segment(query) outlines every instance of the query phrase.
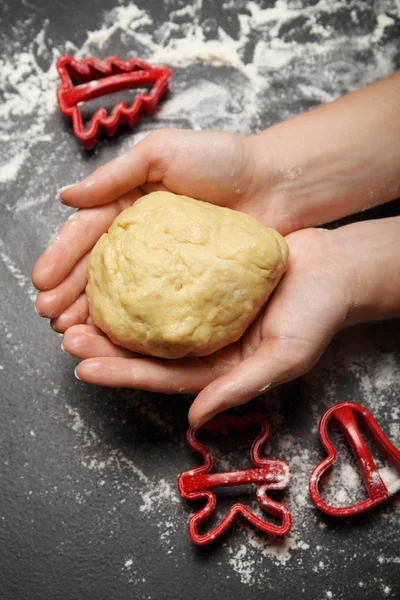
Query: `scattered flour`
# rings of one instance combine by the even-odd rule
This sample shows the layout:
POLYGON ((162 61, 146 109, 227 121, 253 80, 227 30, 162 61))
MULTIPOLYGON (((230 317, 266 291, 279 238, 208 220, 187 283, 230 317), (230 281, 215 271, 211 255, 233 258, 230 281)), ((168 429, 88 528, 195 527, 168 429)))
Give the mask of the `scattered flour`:
POLYGON ((400 556, 392 557, 387 557, 379 556, 378 559, 378 563, 381 564, 389 563, 400 564, 400 556))
MULTIPOLYGON (((89 453, 89 457, 82 460, 82 466, 98 473, 102 473, 108 468, 115 465, 127 467, 136 478, 145 484, 149 484, 149 479, 145 473, 140 469, 128 458, 116 449, 108 449, 107 458, 103 460, 93 457, 89 453)), ((89 448, 98 443, 98 439, 95 433, 86 426, 77 409, 67 406, 68 413, 72 419, 71 428, 82 437, 84 443, 84 447, 89 448)))
MULTIPOLYGON (((273 122, 293 115, 282 100, 284 86, 291 85, 298 101, 304 108, 335 99, 340 94, 366 84, 393 71, 396 47, 383 44, 385 32, 400 15, 393 3, 382 1, 376 5, 376 23, 372 31, 349 37, 336 33, 329 25, 323 26, 319 17, 323 13, 332 14, 344 4, 341 0, 321 0, 304 7, 300 3, 279 0, 263 9, 257 2, 243 1, 238 12, 238 33, 232 36, 220 26, 214 39, 208 39, 200 17, 201 3, 196 1, 170 13, 169 22, 155 27, 149 12, 130 3, 105 13, 98 27, 88 32, 80 48, 67 39, 54 48, 48 33, 49 25, 47 20, 27 48, 5 52, 0 58, 0 88, 4 91, 0 107, 0 184, 18 183, 23 174, 24 163, 43 146, 47 157, 54 154, 53 143, 70 143, 68 135, 57 138, 52 123, 56 109, 55 88, 59 84, 54 60, 63 54, 106 56, 112 52, 114 43, 122 43, 132 56, 139 50, 145 60, 168 64, 174 68, 170 98, 161 107, 155 119, 145 123, 140 131, 129 134, 121 142, 123 151, 155 127, 186 126, 193 129, 213 128, 249 134, 269 126, 262 114, 273 122), (306 18, 310 41, 305 44, 297 40, 293 19, 306 18), (368 67, 361 70, 359 54, 369 52, 368 67), (185 77, 185 67, 196 69, 196 80, 185 77)), ((293 530, 284 540, 271 539, 242 524, 240 543, 226 541, 228 563, 244 585, 265 585, 264 560, 287 569, 293 556, 297 567, 305 552, 313 555, 316 573, 329 568, 329 556, 317 559, 324 550, 308 537, 307 524, 317 518, 307 492, 309 473, 321 458, 317 446, 307 448, 284 427, 268 455, 286 459, 291 465, 293 478, 284 500, 293 512, 293 530)), ((335 356, 331 353, 305 381, 311 398, 320 398, 322 389, 326 406, 343 398, 338 373, 356 380, 362 395, 358 400, 363 402, 377 418, 390 416, 390 435, 395 445, 400 443, 399 408, 388 403, 388 394, 400 397, 400 374, 394 353, 378 353, 366 346, 365 338, 360 344, 347 337, 346 350, 335 356), (335 365, 327 372, 329 361, 335 365)), ((104 447, 99 451, 100 441, 75 408, 67 407, 70 425, 84 452, 82 467, 95 474, 101 487, 109 486, 109 472, 127 470, 134 483, 131 488, 144 519, 156 513, 160 539, 169 555, 186 527, 186 515, 179 516, 181 504, 172 479, 156 480, 115 448, 104 447)), ((15 202, 3 205, 14 216, 29 209, 33 220, 43 218, 31 211, 53 201, 55 191, 61 182, 52 178, 48 163, 33 184, 27 181, 15 202)), ((351 502, 360 485, 360 477, 355 465, 343 463, 332 475, 328 498, 339 503, 351 502)), ((33 301, 35 294, 28 275, 21 271, 15 258, 6 253, 2 243, 0 257, 6 269, 33 301)), ((164 429, 174 438, 174 427, 135 401, 132 408, 140 415, 145 411, 152 423, 164 429)), ((310 402, 311 429, 315 434, 321 410, 321 402, 310 402)), ((232 455, 220 455, 219 464, 226 470, 237 468, 232 455)), ((391 512, 381 514, 388 527, 398 525, 398 517, 392 507, 391 512)), ((395 485, 395 474, 382 465, 380 473, 387 485, 395 485)), ((398 558, 379 555, 379 564, 400 562, 398 558)), ((274 427, 280 425, 282 418, 278 410, 270 416, 274 427)), ((288 180, 301 174, 295 167, 284 173, 288 180)), ((84 167, 78 166, 73 175, 76 179, 84 174, 84 167)), ((130 570, 134 561, 126 556, 123 568, 130 570)), ((392 588, 382 583, 383 594, 389 595, 392 588)), ((79 494, 76 503, 84 502, 84 494, 79 494)), ((332 598, 334 593, 327 589, 326 598, 332 598)), ((238 5, 225 1, 224 8, 238 5)), ((321 531, 327 525, 321 520, 321 531)))
MULTIPOLYGON (((96 474, 101 488, 107 485, 115 485, 110 474, 115 471, 128 470, 131 476, 127 478, 127 482, 123 487, 126 492, 140 501, 139 510, 143 517, 155 523, 159 533, 159 537, 168 555, 172 552, 175 544, 186 524, 184 515, 177 516, 181 507, 181 500, 178 494, 175 481, 169 481, 148 475, 121 451, 101 444, 97 434, 87 425, 77 409, 66 405, 70 428, 80 437, 80 447, 84 449, 85 455, 81 461, 81 466, 96 474), (101 458, 97 457, 101 447, 101 458)), ((132 567, 132 560, 128 558, 125 564, 126 569, 132 567)), ((83 501, 82 493, 75 499, 80 505, 83 501)), ((118 503, 125 503, 125 496, 118 503)), ((116 511, 118 506, 114 506, 112 511, 116 511)))
POLYGON ((25 291, 28 295, 32 302, 34 302, 36 298, 36 292, 31 282, 29 275, 24 274, 20 269, 15 263, 13 259, 4 251, 4 244, 0 238, 0 257, 3 264, 6 269, 12 276, 16 280, 19 287, 25 291))
MULTIPOLYGON (((373 48, 374 55, 367 72, 361 73, 356 63, 352 69, 350 60, 346 72, 339 66, 342 56, 337 32, 321 25, 318 16, 325 11, 332 12, 341 5, 341 1, 329 2, 325 0, 297 8, 290 1, 278 0, 275 5, 263 8, 254 1, 243 2, 238 11, 239 34, 232 36, 220 26, 215 39, 207 39, 201 17, 201 1, 170 11, 169 20, 156 27, 149 13, 132 3, 116 7, 103 15, 103 21, 98 28, 88 32, 80 48, 67 39, 56 48, 49 38, 47 19, 27 48, 6 53, 0 58, 0 87, 4 92, 0 110, 0 139, 11 147, 16 158, 9 162, 0 154, 0 182, 14 179, 35 145, 51 142, 54 138, 53 132, 48 130, 48 123, 56 109, 55 90, 58 83, 55 61, 62 54, 71 53, 80 58, 88 54, 103 55, 111 51, 114 43, 124 41, 134 55, 136 46, 146 60, 167 64, 178 69, 175 78, 181 90, 172 82, 173 93, 156 118, 160 124, 179 122, 184 110, 191 128, 200 128, 219 124, 219 128, 248 133, 253 129, 258 102, 268 95, 275 81, 279 82, 281 69, 295 68, 300 73, 313 74, 313 85, 299 81, 297 89, 305 99, 312 99, 317 103, 333 100, 344 88, 352 89, 393 71, 392 58, 396 49, 379 47, 387 28, 394 24, 395 12, 385 11, 387 2, 381 2, 376 10, 376 25, 372 31, 346 39, 346 44, 351 44, 347 51, 358 53, 373 48), (198 84, 185 89, 179 82, 179 68, 196 65, 216 68, 225 66, 242 77, 236 83, 232 77, 219 83, 205 72, 199 71, 198 84), (304 44, 292 35, 283 33, 298 16, 306 18, 310 39, 304 44), (232 103, 238 102, 239 121, 232 110, 232 103), (323 75, 318 75, 316 64, 321 68, 323 75), (328 63, 329 71, 323 70, 328 63)), ((17 203, 18 209, 35 206, 33 198, 21 197, 17 203)), ((231 5, 227 1, 224 5, 228 10, 231 5)))
POLYGON ((388 490, 390 494, 393 494, 400 490, 400 471, 395 469, 391 465, 387 465, 379 469, 379 473, 388 490))
POLYGON ((242 583, 245 584, 252 584, 256 570, 256 566, 253 557, 248 558, 247 556, 249 552, 248 548, 245 544, 241 544, 235 551, 231 548, 229 548, 229 552, 231 556, 228 560, 229 564, 233 567, 234 571, 239 575, 242 583))
MULTIPOLYGON (((292 464, 293 479, 285 501, 291 508, 294 524, 292 532, 282 540, 261 534, 240 520, 237 525, 243 533, 245 541, 237 545, 231 544, 228 537, 225 543, 228 562, 244 584, 251 585, 262 584, 265 576, 262 566, 264 560, 272 561, 274 564, 284 566, 290 561, 295 551, 300 553, 312 551, 310 543, 304 539, 301 524, 312 506, 306 494, 308 476, 313 460, 309 450, 303 448, 300 440, 284 433, 285 458, 292 464), (302 499, 299 503, 299 490, 302 490, 302 499)), ((88 427, 77 409, 67 406, 71 429, 81 438, 80 446, 86 451, 81 466, 97 474, 100 481, 107 481, 109 471, 116 469, 127 469, 131 472, 135 482, 130 488, 141 501, 139 509, 143 516, 156 521, 160 539, 165 546, 167 554, 171 553, 186 527, 186 516, 182 510, 182 501, 176 490, 176 481, 151 477, 144 472, 121 452, 110 448, 101 448, 102 459, 98 457, 99 439, 95 432, 88 427)), ((234 452, 217 454, 213 453, 219 468, 230 470, 242 467, 235 459, 243 462, 243 467, 248 458, 242 453, 238 457, 234 452)))
POLYGON ((180 503, 180 500, 176 490, 176 484, 173 486, 164 479, 157 479, 154 483, 150 484, 144 492, 140 492, 143 502, 139 507, 140 512, 151 513, 153 514, 158 512, 163 508, 166 502, 180 503))
POLYGON ((22 155, 17 155, 11 159, 11 160, 4 164, 0 165, 0 184, 15 179, 26 157, 23 153, 22 155))
POLYGON ((383 591, 385 595, 389 595, 391 592, 391 587, 386 585, 383 586, 383 591))

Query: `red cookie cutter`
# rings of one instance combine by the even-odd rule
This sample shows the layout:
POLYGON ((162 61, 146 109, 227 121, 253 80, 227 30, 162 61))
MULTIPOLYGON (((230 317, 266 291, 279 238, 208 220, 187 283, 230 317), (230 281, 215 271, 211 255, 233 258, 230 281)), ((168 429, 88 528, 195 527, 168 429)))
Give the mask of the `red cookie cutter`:
POLYGON ((61 112, 72 120, 73 130, 76 137, 81 140, 86 148, 90 148, 94 146, 103 127, 108 135, 114 135, 118 127, 122 122, 132 126, 137 120, 142 109, 150 113, 154 113, 162 96, 166 93, 171 72, 167 67, 163 66, 154 67, 139 58, 132 58, 126 61, 112 55, 102 60, 91 57, 86 57, 79 61, 70 56, 62 56, 57 61, 56 66, 62 82, 57 89, 57 99, 61 112), (92 117, 86 130, 84 130, 82 117, 79 107, 81 103, 112 93, 127 89, 143 86, 143 85, 154 84, 148 94, 139 93, 128 107, 125 102, 118 102, 108 117, 105 108, 99 108, 92 117))
POLYGON ((334 405, 326 410, 320 421, 319 428, 319 434, 322 444, 328 455, 313 471, 310 479, 309 488, 312 500, 321 511, 333 516, 351 516, 365 511, 385 501, 400 489, 400 478, 388 487, 384 483, 359 428, 357 420, 363 421, 380 449, 396 468, 400 468, 400 452, 390 441, 383 432, 370 412, 361 405, 351 402, 342 402, 334 405), (321 497, 319 490, 319 482, 322 475, 336 461, 337 453, 328 435, 328 424, 333 417, 343 431, 358 462, 370 497, 362 501, 349 506, 342 507, 332 506, 326 503, 321 497))
POLYGON ((265 416, 257 414, 250 414, 243 417, 224 415, 206 424, 202 429, 209 432, 219 432, 229 430, 244 431, 249 427, 258 426, 261 430, 251 447, 250 455, 255 468, 219 473, 210 472, 213 466, 213 462, 210 450, 196 439, 196 431, 189 426, 186 437, 188 445, 203 456, 204 462, 201 466, 187 470, 178 477, 178 488, 181 495, 187 500, 206 499, 207 501, 204 507, 190 518, 188 526, 190 536, 193 542, 199 545, 207 544, 223 533, 239 514, 254 526, 267 533, 277 536, 284 536, 290 531, 292 523, 291 514, 287 507, 269 498, 266 493, 267 490, 283 490, 290 484, 291 474, 289 465, 281 460, 261 458, 261 450, 270 438, 271 429, 265 416), (260 484, 256 492, 258 501, 263 510, 282 519, 282 524, 278 525, 268 522, 256 516, 251 510, 241 503, 233 504, 220 522, 213 529, 202 535, 198 532, 199 525, 211 515, 215 508, 217 500, 212 488, 255 483, 260 484))

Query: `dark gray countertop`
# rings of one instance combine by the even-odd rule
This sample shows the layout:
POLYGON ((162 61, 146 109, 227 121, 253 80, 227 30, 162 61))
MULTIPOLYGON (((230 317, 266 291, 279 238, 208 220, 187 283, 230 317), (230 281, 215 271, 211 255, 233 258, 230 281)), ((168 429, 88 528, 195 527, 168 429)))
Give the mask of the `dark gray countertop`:
MULTIPOLYGON (((400 3, 396 0, 342 2, 323 0, 198 2, 138 0, 136 6, 114 0, 95 1, 4 0, 0 22, 0 229, 1 332, 0 519, 0 599, 61 600, 214 598, 339 599, 400 598, 399 497, 364 516, 341 522, 326 518, 308 501, 307 484, 310 472, 323 455, 315 429, 325 408, 336 401, 356 400, 368 407, 395 444, 400 445, 400 322, 367 325, 351 329, 336 337, 313 373, 251 403, 268 414, 273 424, 271 455, 288 460, 294 473, 290 491, 282 496, 293 512, 293 532, 282 542, 258 534, 239 523, 211 547, 197 548, 189 541, 186 526, 192 508, 176 494, 176 475, 197 462, 184 443, 189 398, 91 387, 73 378, 74 360, 59 350, 61 339, 34 313, 30 271, 34 262, 70 212, 56 201, 57 188, 79 179, 132 144, 151 129, 161 127, 212 128, 249 134, 363 85, 400 67, 400 3), (94 152, 84 152, 55 106, 55 57, 63 53, 125 56, 138 55, 170 64, 174 74, 169 95, 155 119, 143 119, 134 130, 125 129, 113 139, 100 141, 94 152)), ((358 496, 356 471, 342 463, 330 494, 344 501, 358 496)), ((243 450, 231 446, 224 457, 219 449, 219 460, 237 468, 243 461, 243 450)), ((376 216, 399 213, 399 202, 375 212, 376 216)))

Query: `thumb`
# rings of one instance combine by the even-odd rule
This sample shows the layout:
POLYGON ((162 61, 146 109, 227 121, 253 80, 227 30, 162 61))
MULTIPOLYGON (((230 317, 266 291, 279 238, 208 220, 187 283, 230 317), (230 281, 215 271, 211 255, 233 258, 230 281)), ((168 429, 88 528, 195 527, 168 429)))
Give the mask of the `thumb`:
POLYGON ((267 342, 262 346, 251 356, 243 361, 232 369, 216 379, 200 392, 191 406, 189 413, 189 422, 193 427, 198 428, 219 413, 232 407, 244 404, 263 392, 289 380, 296 378, 305 373, 314 365, 320 353, 315 354, 315 349, 310 347, 310 342, 294 339, 280 339, 267 342))
POLYGON ((136 144, 128 151, 100 167, 83 180, 73 185, 67 186, 60 190, 60 198, 63 203, 69 206, 79 208, 86 208, 108 204, 149 181, 158 181, 163 178, 164 170, 163 150, 171 136, 170 134, 159 130, 151 133, 136 144))

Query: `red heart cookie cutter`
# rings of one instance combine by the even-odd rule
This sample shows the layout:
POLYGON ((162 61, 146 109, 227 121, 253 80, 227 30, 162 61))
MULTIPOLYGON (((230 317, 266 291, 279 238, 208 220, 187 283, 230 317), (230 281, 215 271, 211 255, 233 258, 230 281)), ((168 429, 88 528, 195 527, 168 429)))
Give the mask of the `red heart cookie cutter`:
POLYGON ((363 512, 385 501, 400 489, 400 478, 388 487, 383 481, 359 428, 357 420, 363 421, 372 437, 390 462, 398 469, 400 465, 400 452, 390 441, 383 432, 370 412, 361 405, 351 402, 342 402, 334 405, 326 410, 320 421, 319 428, 319 434, 322 444, 328 455, 313 471, 310 479, 309 488, 312 500, 321 511, 333 516, 345 517, 363 512), (360 467, 368 491, 369 497, 363 501, 344 507, 331 506, 322 499, 319 490, 319 484, 321 476, 336 461, 337 453, 328 435, 328 426, 331 419, 335 419, 338 424, 343 431, 360 467))
POLYGON ((213 466, 213 460, 209 449, 196 439, 196 432, 192 427, 188 428, 186 437, 189 446, 200 454, 205 462, 197 468, 187 470, 178 477, 178 488, 181 495, 188 500, 205 499, 206 503, 204 507, 190 518, 188 526, 190 536, 193 542, 199 545, 203 545, 213 540, 223 533, 239 514, 254 526, 264 532, 277 536, 284 536, 290 531, 292 523, 290 511, 286 506, 271 499, 266 494, 266 490, 282 490, 289 485, 291 477, 289 465, 281 460, 261 458, 261 450, 270 438, 271 429, 265 415, 250 414, 243 417, 226 415, 217 418, 203 426, 203 430, 214 433, 230 430, 243 431, 250 427, 256 426, 260 427, 260 432, 251 447, 250 455, 255 468, 220 473, 210 472, 213 466), (264 511, 282 519, 282 525, 276 525, 258 517, 247 507, 240 503, 233 504, 227 513, 219 523, 213 529, 202 535, 198 532, 199 525, 208 518, 215 509, 217 501, 213 488, 256 483, 260 484, 256 491, 258 502, 264 511))
POLYGON ((94 146, 103 128, 108 135, 114 135, 118 127, 122 122, 132 126, 137 120, 142 110, 154 113, 162 96, 166 93, 171 72, 167 67, 163 66, 154 67, 139 58, 132 58, 125 61, 115 56, 110 56, 102 60, 87 56, 79 61, 70 56, 62 56, 57 61, 56 66, 62 83, 57 89, 57 99, 61 112, 72 120, 73 130, 76 137, 81 140, 86 148, 90 148, 94 146), (125 102, 118 102, 108 117, 106 108, 99 108, 92 117, 85 131, 79 105, 104 95, 124 90, 143 86, 153 84, 149 94, 139 93, 128 107, 125 102))

